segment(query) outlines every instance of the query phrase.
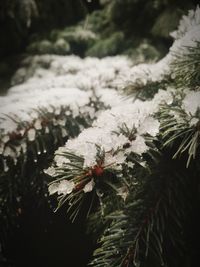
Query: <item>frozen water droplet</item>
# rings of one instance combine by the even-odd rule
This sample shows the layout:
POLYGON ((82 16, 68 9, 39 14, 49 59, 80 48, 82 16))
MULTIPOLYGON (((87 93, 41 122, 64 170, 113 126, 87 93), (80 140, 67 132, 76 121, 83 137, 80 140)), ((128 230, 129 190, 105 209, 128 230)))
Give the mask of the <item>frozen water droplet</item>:
POLYGON ((97 189, 96 192, 98 196, 98 197, 102 198, 104 196, 104 192, 103 192, 99 189, 97 189))
POLYGON ((31 128, 28 132, 28 140, 30 141, 34 141, 35 139, 36 134, 36 130, 33 128, 31 128))

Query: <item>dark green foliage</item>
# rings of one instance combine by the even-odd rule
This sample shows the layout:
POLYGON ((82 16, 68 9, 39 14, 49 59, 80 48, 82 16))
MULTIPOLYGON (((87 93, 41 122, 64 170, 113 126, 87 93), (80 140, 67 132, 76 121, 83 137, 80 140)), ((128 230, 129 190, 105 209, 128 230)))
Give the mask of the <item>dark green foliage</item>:
POLYGON ((142 100, 152 99, 157 92, 161 89, 162 89, 166 90, 168 86, 172 85, 172 82, 169 77, 166 77, 166 79, 164 79, 160 82, 161 81, 147 81, 145 85, 140 81, 132 83, 133 82, 129 82, 123 89, 122 92, 129 97, 133 97, 134 99, 138 98, 142 100))
POLYGON ((65 55, 69 54, 70 50, 70 46, 68 42, 63 39, 59 38, 55 43, 53 43, 47 40, 44 40, 31 43, 27 48, 27 52, 31 54, 52 54, 65 55))
POLYGON ((81 209, 86 199, 90 198, 90 204, 86 212, 86 218, 90 215, 91 210, 93 209, 94 203, 96 203, 98 198, 103 210, 103 202, 102 200, 104 195, 108 197, 111 188, 115 186, 115 184, 119 183, 119 180, 116 174, 109 166, 104 168, 103 163, 105 155, 105 151, 102 151, 100 147, 98 147, 99 152, 96 159, 97 163, 93 168, 83 168, 84 160, 83 158, 72 153, 66 151, 55 155, 60 155, 71 161, 68 163, 66 162, 63 166, 59 167, 55 167, 56 173, 53 180, 49 185, 54 184, 63 180, 73 181, 75 187, 71 193, 64 195, 58 196, 58 205, 56 209, 57 211, 63 205, 67 203, 69 204, 67 211, 70 215, 70 219, 75 220, 81 209), (93 180, 95 185, 95 190, 89 194, 85 194, 83 190, 86 184, 93 180))
POLYGON ((73 54, 77 54, 81 56, 83 56, 88 48, 88 47, 92 45, 96 39, 96 34, 93 32, 87 29, 84 25, 80 24, 80 25, 69 27, 61 31, 55 31, 51 33, 51 37, 57 42, 62 38, 66 43, 69 43, 70 48, 70 52, 73 54))
POLYGON ((175 81, 179 86, 186 85, 191 87, 200 86, 200 42, 199 44, 198 42, 196 47, 184 47, 174 54, 174 61, 171 66, 173 69, 172 77, 173 77, 175 81))
MULTIPOLYGON (((162 29, 174 30, 177 26, 180 17, 179 16, 185 12, 190 8, 194 7, 196 1, 162 1, 148 0, 150 1, 140 0, 118 0, 114 1, 109 1, 108 6, 110 20, 117 28, 121 29, 127 33, 136 36, 149 36, 152 28, 158 26, 159 22, 164 20, 166 24, 162 25, 162 29), (172 10, 174 15, 174 19, 171 19, 171 16, 167 15, 170 9, 172 10)), ((163 32, 156 31, 159 37, 163 37, 163 32)), ((165 35, 164 37, 170 38, 165 35)))
MULTIPOLYGON (((166 49, 169 46, 172 39, 169 35, 170 32, 176 29, 180 18, 188 9, 194 7, 195 1, 173 1, 162 1, 148 0, 150 1, 140 0, 118 0, 114 1, 103 1, 103 10, 99 10, 89 15, 87 19, 87 27, 96 33, 97 32, 101 37, 103 43, 116 32, 123 32, 124 36, 120 49, 124 53, 129 55, 140 62, 140 50, 143 49, 140 45, 145 37, 150 40, 150 46, 147 51, 143 51, 146 56, 147 60, 151 59, 155 60, 161 57, 166 53, 166 49), (159 46, 161 42, 163 46, 159 46), (166 39, 164 43, 163 38, 166 39), (137 49, 133 52, 136 47, 137 49)), ((98 42, 94 47, 90 48, 86 54, 93 54, 98 55, 97 51, 101 49, 105 50, 103 44, 98 46, 98 42)), ((111 51, 107 48, 107 52, 111 51)), ((101 55, 100 50, 99 53, 101 55)))
MULTIPOLYGON (((43 171, 52 161, 54 152, 58 147, 63 145, 69 137, 74 137, 78 135, 82 129, 90 126, 93 120, 88 113, 81 113, 75 118, 71 115, 66 116, 66 112, 73 114, 68 107, 61 107, 60 114, 55 115, 55 109, 51 112, 42 109, 37 111, 38 113, 38 117, 41 121, 42 129, 35 129, 36 133, 36 136, 34 140, 29 140, 28 136, 28 132, 30 129, 34 129, 34 121, 30 123, 18 120, 18 129, 14 132, 10 133, 8 140, 5 144, 4 151, 8 148, 15 154, 18 149, 17 148, 21 146, 19 155, 14 157, 11 154, 7 156, 3 154, 0 155, 0 223, 1 227, 0 232, 0 242, 3 242, 10 231, 19 224, 21 215, 30 208, 29 203, 31 202, 38 208, 45 206, 49 209, 47 185, 50 181, 43 171), (20 129, 24 131, 24 135, 19 134, 20 129), (23 143, 27 149, 23 149, 23 143), (62 121, 61 125, 58 121, 62 121)), ((91 100, 89 104, 95 107, 96 111, 100 108, 106 108, 97 96, 96 100, 91 100)))
MULTIPOLYGON (((109 168, 104 170, 101 165, 85 170, 83 166, 83 158, 69 153, 64 156, 72 161, 59 169, 60 173, 56 179, 74 179, 77 183, 77 191, 60 199, 58 207, 62 206, 67 200, 70 204, 68 210, 74 220, 85 198, 89 198, 89 206, 85 208, 86 214, 94 211, 89 220, 89 229, 95 236, 98 246, 94 253, 94 258, 89 265, 95 267, 193 267, 195 257, 199 252, 198 220, 196 216, 199 212, 199 182, 200 170, 199 166, 200 132, 199 121, 191 125, 187 113, 181 108, 181 103, 176 102, 171 105, 162 107, 158 115, 161 131, 157 141, 145 135, 146 144, 151 148, 144 158, 148 163, 146 167, 141 166, 141 157, 133 154, 129 155, 129 160, 137 166, 134 170, 124 165, 121 175, 109 168), (96 179, 94 191, 86 195, 83 191, 83 186, 92 178, 96 179), (103 175, 99 178, 96 172, 96 167, 100 167, 103 175), (179 120, 173 115, 173 111, 179 115, 179 120), (157 147, 162 148, 161 152, 156 151, 157 147), (195 233, 197 242, 193 241, 195 233)), ((28 48, 28 52, 41 54, 50 53, 62 54, 75 53, 82 55, 96 56, 100 57, 122 53, 127 54, 139 62, 160 58, 159 54, 154 47, 151 42, 147 41, 147 46, 139 45, 141 40, 152 34, 165 39, 169 31, 173 30, 177 22, 177 18, 188 4, 188 1, 160 1, 118 0, 108 1, 103 12, 99 11, 89 16, 84 25, 53 31, 46 38, 37 38, 28 48), (169 5, 173 4, 173 22, 170 16, 169 5), (166 21, 165 29, 158 26, 166 21), (163 13, 158 17, 161 8, 165 8, 163 13), (131 46, 133 40, 133 46, 138 47, 134 52, 131 46), (92 32, 97 32, 95 39, 92 32), (142 59, 138 56, 142 53, 142 59), (129 38, 130 32, 133 36, 129 38)), ((47 167, 52 160, 54 150, 70 137, 77 136, 83 127, 88 127, 92 121, 85 113, 75 119, 70 116, 66 118, 65 109, 58 116, 39 109, 37 117, 43 116, 44 127, 36 132, 36 139, 31 141, 25 136, 18 138, 14 135, 6 145, 14 151, 18 144, 23 142, 27 144, 27 152, 21 151, 16 164, 11 157, 1 155, 0 160, 1 171, 0 176, 0 222, 3 226, 0 231, 1 240, 4 240, 6 232, 17 222, 23 212, 30 208, 27 199, 34 199, 37 208, 41 205, 48 205, 47 194, 47 185, 49 178, 43 174, 43 169, 47 167), (54 119, 58 119, 60 115, 65 121, 64 125, 54 124, 54 119), (63 135, 63 129, 67 130, 67 135, 63 135), (49 132, 44 131, 47 123, 49 132)), ((169 76, 160 82, 147 82, 146 86, 139 84, 129 85, 125 90, 127 94, 132 95, 136 93, 135 99, 151 99, 159 89, 167 89, 169 85, 175 86, 180 85, 198 89, 199 83, 199 43, 196 48, 191 48, 181 51, 174 56, 172 80, 169 76)), ((130 129, 123 124, 120 130, 128 138, 133 139, 136 133, 136 128, 130 129)), ((99 148, 98 161, 103 162, 104 152, 99 148)), ((34 126, 22 124, 18 126, 25 127, 27 131, 34 126)), ((195 115, 199 119, 200 115, 199 109, 195 115)), ((50 9, 46 4, 46 13, 50 9)), ((40 21, 46 21, 45 15, 40 21)), ((43 6, 39 4, 38 11, 43 6)), ((62 18, 59 24, 63 23, 62 18)))
POLYGON ((29 27, 33 18, 38 16, 38 10, 37 1, 35 0, 29 0, 23 1, 25 0, 20 1, 16 0, 9 0, 5 1, 2 1, 0 5, 0 11, 1 9, 0 18, 2 20, 4 20, 9 17, 14 19, 17 22, 25 24, 28 28, 29 27))
MULTIPOLYGON (((161 123, 161 134, 164 142, 163 146, 168 146, 172 147, 176 150, 173 158, 179 157, 186 154, 188 155, 187 160, 187 168, 193 158, 193 160, 197 158, 199 153, 200 137, 200 126, 198 121, 194 125, 190 125, 191 117, 188 117, 188 114, 180 107, 171 105, 170 107, 163 107, 161 110, 159 115, 161 123), (171 112, 175 111, 179 118, 177 121, 174 116, 170 114, 170 110, 171 112)), ((197 113, 197 117, 199 117, 198 115, 197 113)))
POLYGON ((185 258, 184 254, 187 250, 186 241, 186 237, 183 232, 188 221, 188 217, 191 213, 191 195, 193 191, 193 185, 192 178, 183 173, 175 171, 175 165, 165 158, 156 166, 156 170, 152 169, 150 174, 144 172, 136 179, 138 183, 133 185, 129 188, 130 194, 123 206, 120 207, 106 216, 106 220, 110 221, 105 230, 99 242, 99 247, 94 253, 94 259, 90 265, 97 267, 109 266, 113 267, 122 266, 120 267, 155 266, 174 266, 175 262, 177 266, 182 266, 185 258), (167 166, 171 166, 168 170, 167 166), (175 258, 171 257, 173 254, 175 258))
POLYGON ((156 14, 156 10, 152 8, 151 3, 153 1, 124 0, 126 1, 118 0, 116 1, 111 1, 109 8, 110 13, 109 14, 111 22, 118 28, 123 30, 128 33, 131 33, 131 35, 137 35, 144 36, 144 33, 148 33, 151 27, 152 21, 154 17, 156 14))
POLYGON ((86 20, 87 24, 86 24, 89 29, 97 33, 103 33, 103 35, 106 31, 110 31, 110 23, 108 13, 106 9, 102 10, 98 10, 93 12, 87 16, 86 20))
POLYGON ((153 26, 151 31, 154 36, 156 36, 167 39, 169 38, 171 32, 174 31, 179 22, 180 18, 182 17, 183 13, 180 9, 177 9, 173 7, 165 9, 158 17, 153 26))
POLYGON ((122 32, 114 32, 111 36, 105 39, 99 40, 86 52, 86 56, 90 56, 97 57, 101 58, 107 56, 113 56, 118 54, 122 52, 122 49, 124 40, 124 36, 122 32))
MULTIPOLYGON (((77 38, 72 44, 75 48, 69 50, 68 43, 64 44, 64 42, 57 38, 58 44, 49 44, 44 46, 43 40, 51 41, 47 34, 54 28, 60 28, 75 23, 86 16, 86 9, 82 0, 60 0, 55 2, 54 0, 29 0, 25 1, 9 0, 0 2, 0 22, 2 26, 0 32, 1 36, 5 37, 0 39, 1 48, 0 57, 7 55, 5 54, 15 53, 23 50, 27 43, 28 38, 31 34, 35 33, 39 34, 39 43, 34 43, 28 51, 42 53, 68 54, 69 52, 84 55, 86 51, 93 44, 82 44, 83 40, 79 40, 79 45, 77 38), (41 44, 42 48, 38 48, 41 44)), ((118 0, 116 1, 105 1, 103 8, 88 15, 85 22, 86 28, 99 35, 105 41, 117 32, 123 31, 125 43, 121 44, 120 49, 123 52, 133 44, 127 42, 133 40, 138 44, 141 42, 140 38, 152 38, 151 29, 153 34, 159 42, 160 38, 164 38, 168 39, 168 32, 176 28, 179 17, 189 8, 192 8, 196 2, 195 0, 188 2, 187 0, 183 1, 160 1, 150 0, 146 1, 130 0, 118 0), (165 25, 165 27, 160 28, 161 25, 165 25)), ((89 54, 97 54, 98 47, 95 46, 89 54)), ((109 48, 107 52, 113 54, 116 48, 109 48)))
MULTIPOLYGON (((131 48, 127 49, 123 54, 127 55, 128 56, 137 64, 141 63, 146 62, 156 61, 161 58, 161 53, 154 47, 156 46, 151 45, 149 41, 147 40, 143 40, 145 41, 141 41, 141 43, 137 46, 135 48, 134 41, 131 48)), ((130 45, 128 46, 130 47, 130 45)))
MULTIPOLYGON (((170 81, 168 80, 163 80, 162 83, 158 82, 147 82, 147 83, 142 89, 142 91, 140 87, 140 92, 138 92, 138 98, 143 100, 148 99, 154 98, 152 97, 161 89, 165 90, 169 85, 170 87, 170 81)), ((132 90, 132 94, 133 93, 132 89, 130 92, 130 94, 132 90)), ((134 89, 137 90, 137 89, 138 88, 134 89)))
MULTIPOLYGON (((27 51, 31 53, 45 54, 47 53, 65 55, 70 53, 74 53, 82 56, 87 55, 102 57, 124 52, 129 55, 137 59, 139 51, 132 52, 132 48, 138 47, 141 51, 140 44, 144 37, 153 41, 152 46, 147 52, 146 59, 156 59, 160 56, 156 49, 162 52, 159 45, 163 37, 169 41, 168 33, 176 28, 180 17, 188 7, 192 7, 192 3, 175 1, 172 6, 170 1, 163 2, 152 0, 147 1, 127 0, 107 1, 100 10, 97 10, 88 15, 82 23, 69 29, 59 30, 51 32, 52 28, 60 28, 78 21, 87 13, 81 0, 71 1, 60 0, 56 3, 52 0, 45 0, 41 1, 35 0, 29 0, 26 4, 22 1, 18 3, 18 1, 10 0, 6 4, 2 4, 2 12, 0 18, 4 24, 2 35, 7 37, 1 41, 4 50, 10 52, 15 45, 17 53, 25 45, 29 34, 37 33, 38 37, 34 40, 31 37, 27 51), (90 31, 98 36, 97 40, 86 34, 84 38, 80 37, 80 31, 90 31), (119 33, 124 35, 119 38, 119 33)), ((169 43, 164 43, 167 48, 169 43)))
POLYGON ((94 32, 91 31, 84 28, 84 25, 80 24, 80 25, 68 27, 61 30, 55 30, 55 29, 48 34, 47 39, 41 39, 41 37, 37 36, 31 41, 27 48, 27 52, 33 54, 55 54, 62 55, 73 54, 77 54, 80 56, 84 56, 86 50, 95 42, 97 38, 94 32))
POLYGON ((51 0, 19 0, 8 0, 4 1, 1 1, 0 6, 0 35, 5 37, 1 38, 0 45, 1 46, 0 57, 12 54, 17 53, 23 50, 27 43, 27 40, 31 33, 44 33, 48 31, 53 28, 62 27, 67 25, 72 24, 78 21, 84 17, 86 13, 85 7, 81 0, 61 0, 57 1, 51 0))

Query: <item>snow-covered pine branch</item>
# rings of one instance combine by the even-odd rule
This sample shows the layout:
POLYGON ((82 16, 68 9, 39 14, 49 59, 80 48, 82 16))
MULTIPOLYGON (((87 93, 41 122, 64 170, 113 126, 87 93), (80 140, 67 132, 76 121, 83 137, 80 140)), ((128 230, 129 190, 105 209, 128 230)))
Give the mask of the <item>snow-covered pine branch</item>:
POLYGON ((99 108, 102 109, 107 108, 113 103, 117 103, 121 101, 120 96, 115 91, 106 89, 100 92, 95 94, 91 92, 85 92, 75 88, 63 89, 65 88, 54 88, 47 91, 41 91, 37 97, 34 93, 22 94, 20 99, 14 94, 9 96, 9 101, 5 101, 0 109, 1 113, 0 130, 1 128, 1 152, 4 157, 10 157, 16 160, 21 153, 25 153, 28 143, 36 140, 39 136, 50 133, 53 127, 60 128, 62 137, 71 136, 73 131, 74 130, 69 128, 73 126, 82 130, 85 126, 89 126, 99 112, 99 108), (72 124, 67 127, 70 120, 72 124), (114 98, 116 100, 112 102, 114 98))
MULTIPOLYGON (((200 40, 200 10, 197 6, 196 11, 190 11, 189 15, 183 18, 178 29, 173 35, 175 40, 168 54, 163 59, 156 63, 133 66, 129 60, 123 57, 108 58, 99 60, 90 58, 82 59, 74 57, 64 57, 46 56, 29 58, 24 64, 33 65, 28 70, 22 69, 15 75, 14 84, 25 81, 24 85, 17 85, 11 88, 7 96, 1 97, 2 103, 1 112, 3 116, 0 125, 3 140, 1 144, 2 176, 6 178, 9 171, 6 160, 10 157, 16 159, 21 154, 25 154, 27 146, 32 149, 32 144, 37 154, 41 152, 38 141, 41 136, 47 134, 52 130, 53 140, 60 136, 63 141, 65 136, 72 137, 81 132, 77 138, 68 140, 65 146, 61 147, 56 151, 53 165, 44 171, 53 179, 49 186, 49 193, 58 195, 58 208, 67 201, 74 219, 79 211, 82 200, 91 193, 98 196, 102 205, 102 198, 114 191, 116 196, 124 201, 130 195, 128 179, 135 185, 141 181, 138 170, 144 169, 151 173, 151 160, 155 163, 159 160, 164 146, 170 145, 177 150, 175 157, 187 151, 189 155, 187 166, 189 166, 190 160, 199 158, 200 108, 199 85, 192 89, 182 85, 177 87, 173 64, 177 63, 177 54, 181 57, 187 54, 189 48, 199 49, 198 44, 200 40), (135 97, 134 101, 122 99, 114 89, 122 88, 123 81, 131 84, 134 90, 130 90, 135 97), (142 100, 138 97, 137 89, 147 89, 146 85, 156 83, 157 91, 153 96, 142 100), (78 128, 75 134, 67 132, 74 129, 75 123, 78 128), (59 128, 59 134, 55 135, 54 130, 59 128), (92 124, 91 128, 83 129, 83 128, 92 124), (41 65, 39 71, 37 65, 41 65), (164 87, 163 82, 167 82, 164 87)), ((130 247, 130 243, 136 245, 128 239, 128 247, 125 239, 123 244, 126 255, 122 255, 124 267, 133 259, 134 248, 130 247)), ((171 190, 174 184, 174 177, 177 187, 182 176, 173 174, 170 185, 164 180, 165 185, 169 185, 167 195, 167 205, 171 203, 171 190)), ((156 244, 160 254, 162 250, 160 243, 162 238, 160 235, 156 244)), ((149 208, 143 200, 143 206, 139 206, 141 213, 149 208)), ((135 223, 141 224, 140 217, 135 223)), ((144 237, 149 238, 147 223, 147 235, 144 237)), ((199 61, 193 68, 199 67, 199 61)), ((172 221, 177 224, 176 217, 172 221)), ((156 184, 160 178, 158 174, 156 184)), ((161 225, 162 220, 157 219, 161 225)), ((7 179, 1 179, 4 183, 7 179)), ((160 213, 159 206, 156 206, 160 213)), ((37 168, 41 171, 41 166, 37 168)))
MULTIPOLYGON (((101 111, 116 105, 122 102, 122 98, 115 90, 110 88, 110 82, 118 73, 119 65, 118 58, 112 59, 110 67, 108 66, 109 60, 106 60, 106 64, 102 63, 111 72, 102 72, 102 66, 99 70, 95 67, 96 61, 89 60, 87 73, 73 72, 73 65, 78 66, 71 57, 62 59, 63 64, 71 63, 71 74, 61 75, 57 75, 50 71, 46 78, 34 76, 22 84, 10 88, 7 95, 0 97, 1 104, 0 113, 0 155, 1 183, 0 196, 2 200, 0 203, 0 211, 3 212, 2 221, 2 225, 5 226, 11 218, 15 220, 21 211, 23 199, 23 186, 42 201, 43 200, 47 201, 46 186, 47 182, 41 171, 47 163, 52 160, 52 153, 70 137, 75 137, 85 128, 91 125, 93 121, 101 111), (14 189, 10 190, 11 182, 14 189)), ((62 66, 58 65, 58 69, 62 66)))
MULTIPOLYGON (((134 63, 124 56, 107 57, 102 59, 94 58, 87 57, 82 59, 76 56, 37 55, 38 56, 29 57, 25 59, 22 63, 22 67, 16 72, 12 80, 12 84, 16 85, 25 81, 30 82, 36 81, 44 85, 45 81, 48 86, 46 88, 53 86, 61 84, 67 87, 73 87, 85 90, 89 90, 93 87, 112 87, 116 87, 115 79, 119 80, 126 75, 133 64, 134 63)), ((22 86, 11 89, 12 90, 21 90, 25 87, 22 84, 22 86)))
POLYGON ((100 60, 91 58, 83 59, 73 56, 66 57, 52 56, 40 56, 33 58, 33 69, 37 71, 28 70, 24 71, 29 78, 24 84, 14 86, 10 88, 7 95, 0 97, 1 103, 0 113, 1 115, 0 125, 1 137, 1 153, 5 156, 11 156, 15 161, 22 151, 23 154, 27 147, 27 142, 32 141, 43 133, 48 133, 52 127, 61 127, 61 136, 71 135, 66 128, 69 118, 74 121, 76 127, 81 129, 81 120, 85 121, 85 125, 90 125, 92 121, 100 110, 110 106, 116 105, 123 101, 121 97, 115 90, 111 89, 113 81, 117 76, 121 76, 123 71, 127 70, 131 63, 123 57, 108 58, 100 60), (41 71, 37 69, 38 64, 50 67, 40 75, 37 75, 41 71), (18 142, 14 145, 16 139, 18 142))
MULTIPOLYGON (((88 192, 92 191, 96 184, 95 177, 101 176, 107 168, 112 171, 123 169, 123 166, 128 164, 127 159, 129 154, 134 154, 140 157, 138 161, 144 165, 147 164, 142 157, 143 154, 147 153, 150 148, 147 144, 146 135, 149 136, 151 141, 160 133, 159 127, 162 122, 162 117, 158 116, 161 106, 168 106, 180 100, 182 88, 168 87, 166 91, 160 89, 152 100, 141 101, 136 99, 131 105, 123 104, 101 114, 97 120, 93 123, 93 127, 82 132, 77 139, 71 140, 67 142, 65 147, 59 149, 55 158, 55 165, 45 171, 56 180, 51 183, 49 188, 50 194, 57 192, 60 196, 59 206, 75 195, 79 197, 79 193, 88 192), (75 165, 77 160, 78 167, 75 165), (155 120, 154 116, 158 117, 155 120), (66 179, 66 172, 68 179, 66 179)), ((186 27, 180 36, 173 33, 176 38, 169 52, 166 57, 157 63, 153 64, 142 64, 131 68, 129 72, 130 80, 134 83, 141 82, 144 87, 149 80, 154 82, 156 81, 160 82, 164 79, 169 79, 173 72, 172 63, 175 59, 174 54, 182 48, 187 49, 187 45, 196 47, 196 43, 200 38, 200 28, 199 21, 194 19, 197 23, 191 27, 186 27)), ((199 16, 200 10, 197 6, 197 11, 188 13, 190 18, 192 13, 192 19, 199 16)), ((185 99, 190 99, 189 107, 193 105, 189 93, 185 95, 185 99)), ((184 27, 185 20, 182 20, 177 32, 184 27)), ((154 149, 157 150, 162 149, 162 146, 154 149)), ((194 111, 196 112, 198 108, 198 103, 194 111)), ((161 138, 160 142, 162 145, 163 141, 161 138)), ((183 99, 183 107, 185 101, 183 99)))
MULTIPOLYGON (((184 67, 186 69, 181 77, 183 77, 183 79, 185 74, 192 80, 191 76, 187 75, 187 72, 192 73, 196 67, 199 71, 199 62, 200 61, 196 62, 197 53, 199 53, 200 33, 200 8, 197 6, 196 10, 190 10, 187 16, 183 16, 180 22, 178 29, 170 35, 175 39, 168 53, 164 58, 157 62, 152 64, 142 64, 134 66, 131 68, 127 76, 124 77, 124 83, 126 84, 127 90, 125 90, 125 93, 130 94, 137 94, 139 90, 152 83, 159 83, 172 80, 172 81, 176 81, 178 69, 183 72, 184 67), (184 57, 185 56, 189 57, 188 67, 184 57), (184 61, 180 61, 180 65, 176 66, 178 59, 184 59, 184 61), (191 55, 193 60, 190 60, 191 55)), ((159 85, 164 87, 164 84, 159 85)), ((184 82, 181 84, 184 85, 184 82)), ((199 82, 199 80, 195 82, 199 82)))
POLYGON ((185 89, 176 91, 171 104, 166 106, 162 106, 160 110, 158 115, 161 125, 161 133, 164 144, 164 146, 171 146, 176 144, 176 153, 174 154, 174 158, 178 157, 184 153, 188 153, 187 162, 187 168, 189 165, 191 160, 199 157, 200 135, 200 91, 196 91, 185 89))
POLYGON ((152 100, 146 101, 137 100, 133 103, 128 104, 124 103, 104 112, 101 113, 91 128, 85 130, 75 139, 68 140, 65 146, 60 148, 55 152, 54 164, 44 172, 53 177, 54 181, 50 184, 49 189, 50 194, 57 193, 60 195, 58 208, 68 199, 73 205, 73 201, 77 203, 77 198, 81 199, 81 195, 83 198, 83 193, 91 192, 94 188, 98 193, 99 187, 103 183, 108 183, 106 175, 109 177, 108 173, 112 173, 117 176, 116 180, 120 179, 123 175, 123 170, 129 168, 134 172, 134 167, 139 165, 144 167, 148 164, 142 154, 151 153, 151 149, 155 152, 159 152, 154 142, 159 131, 160 122, 154 118, 155 113, 159 110, 159 105, 162 103, 170 104, 172 100, 172 94, 161 89, 152 100), (105 179, 99 178, 105 175, 105 179))

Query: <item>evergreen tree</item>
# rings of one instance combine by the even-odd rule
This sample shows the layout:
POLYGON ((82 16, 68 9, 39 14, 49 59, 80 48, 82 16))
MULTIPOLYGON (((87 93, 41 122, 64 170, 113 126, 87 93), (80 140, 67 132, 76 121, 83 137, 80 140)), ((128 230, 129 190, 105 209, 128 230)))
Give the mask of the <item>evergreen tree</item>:
POLYGON ((1 97, 2 104, 0 126, 1 141, 0 206, 2 228, 0 233, 1 243, 6 239, 5 234, 14 221, 14 226, 25 208, 27 196, 32 195, 36 202, 42 201, 47 203, 50 195, 56 194, 58 201, 57 209, 65 205, 72 221, 79 219, 80 210, 84 213, 89 231, 96 237, 97 247, 88 266, 101 267, 118 267, 195 266, 195 261, 198 257, 199 247, 194 235, 198 232, 199 186, 200 102, 199 79, 200 10, 198 6, 181 19, 178 29, 172 33, 174 41, 167 55, 156 63, 135 65, 125 57, 117 57, 101 59, 89 58, 81 59, 72 55, 67 58, 56 56, 35 56, 25 59, 24 66, 15 74, 14 83, 25 82, 11 88, 6 96, 1 97))
POLYGON ((197 203, 199 182, 199 119, 200 99, 198 74, 199 70, 199 63, 198 56, 200 31, 199 8, 182 18, 178 30, 171 35, 176 39, 167 56, 156 64, 136 66, 130 72, 132 77, 129 92, 134 98, 134 102, 130 104, 123 104, 101 114, 91 128, 85 130, 75 139, 69 140, 63 148, 58 150, 54 159, 54 165, 45 171, 54 179, 49 186, 50 194, 58 193, 58 208, 67 202, 70 215, 73 221, 76 218, 85 198, 90 198, 91 205, 88 210, 87 215, 92 211, 92 224, 99 225, 98 234, 98 247, 94 253, 94 258, 89 265, 98 267, 109 266, 115 267, 140 266, 194 266, 195 258, 199 247, 192 239, 191 229, 194 224, 194 214, 198 214, 199 207, 197 203), (92 206, 95 198, 99 199, 99 209, 92 206), (150 84, 154 90, 153 96, 148 94, 150 84))

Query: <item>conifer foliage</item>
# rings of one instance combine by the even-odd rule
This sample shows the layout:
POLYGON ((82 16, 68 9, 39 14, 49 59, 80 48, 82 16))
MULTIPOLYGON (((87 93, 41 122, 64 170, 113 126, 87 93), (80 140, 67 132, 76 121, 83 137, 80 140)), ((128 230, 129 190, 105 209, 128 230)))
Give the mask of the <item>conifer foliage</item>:
MULTIPOLYGON (((129 73, 132 77, 130 90, 135 102, 129 104, 125 103, 101 113, 91 128, 85 130, 76 138, 68 141, 64 147, 58 149, 55 156, 53 165, 45 171, 53 180, 49 186, 50 194, 58 194, 58 208, 68 201, 69 206, 68 210, 72 219, 75 219, 85 198, 91 198, 91 207, 87 214, 93 212, 99 214, 98 208, 92 206, 94 196, 98 199, 102 223, 104 229, 98 240, 98 246, 94 253, 94 258, 89 265, 98 267, 109 266, 116 267, 143 266, 192 266, 192 252, 188 248, 196 250, 195 245, 188 241, 188 230, 192 223, 190 216, 192 212, 194 186, 198 186, 199 169, 198 165, 200 137, 199 128, 199 113, 200 105, 198 73, 199 63, 198 59, 200 31, 200 11, 198 7, 195 11, 190 11, 188 16, 184 16, 180 22, 178 30, 172 34, 175 40, 167 56, 159 62, 152 65, 139 65, 132 68, 129 73), (148 90, 149 85, 156 83, 154 96, 146 99, 140 99, 140 95, 135 88, 140 87, 140 90, 148 90), (170 255, 176 255, 173 259, 170 255), (165 90, 161 90, 164 86, 165 90)), ((92 215, 93 224, 95 215, 92 215)))
POLYGON ((16 73, 12 83, 25 82, 11 87, 7 96, 1 97, 2 104, 0 125, 1 143, 0 201, 1 223, 1 241, 12 220, 16 220, 23 210, 25 192, 33 194, 36 200, 43 198, 47 201, 54 194, 57 198, 57 206, 54 206, 55 211, 65 205, 72 222, 79 219, 79 211, 83 211, 88 228, 95 237, 97 245, 88 266, 97 267, 153 267, 194 266, 195 258, 199 250, 198 244, 193 241, 191 230, 196 225, 195 218, 199 211, 199 204, 197 204, 200 172, 199 162, 200 156, 200 86, 199 82, 200 10, 198 6, 181 19, 177 30, 171 34, 174 40, 168 54, 156 63, 135 65, 124 56, 109 57, 104 59, 54 56, 33 56, 25 60, 26 72, 23 67, 16 73), (87 210, 84 205, 87 200, 87 210))

